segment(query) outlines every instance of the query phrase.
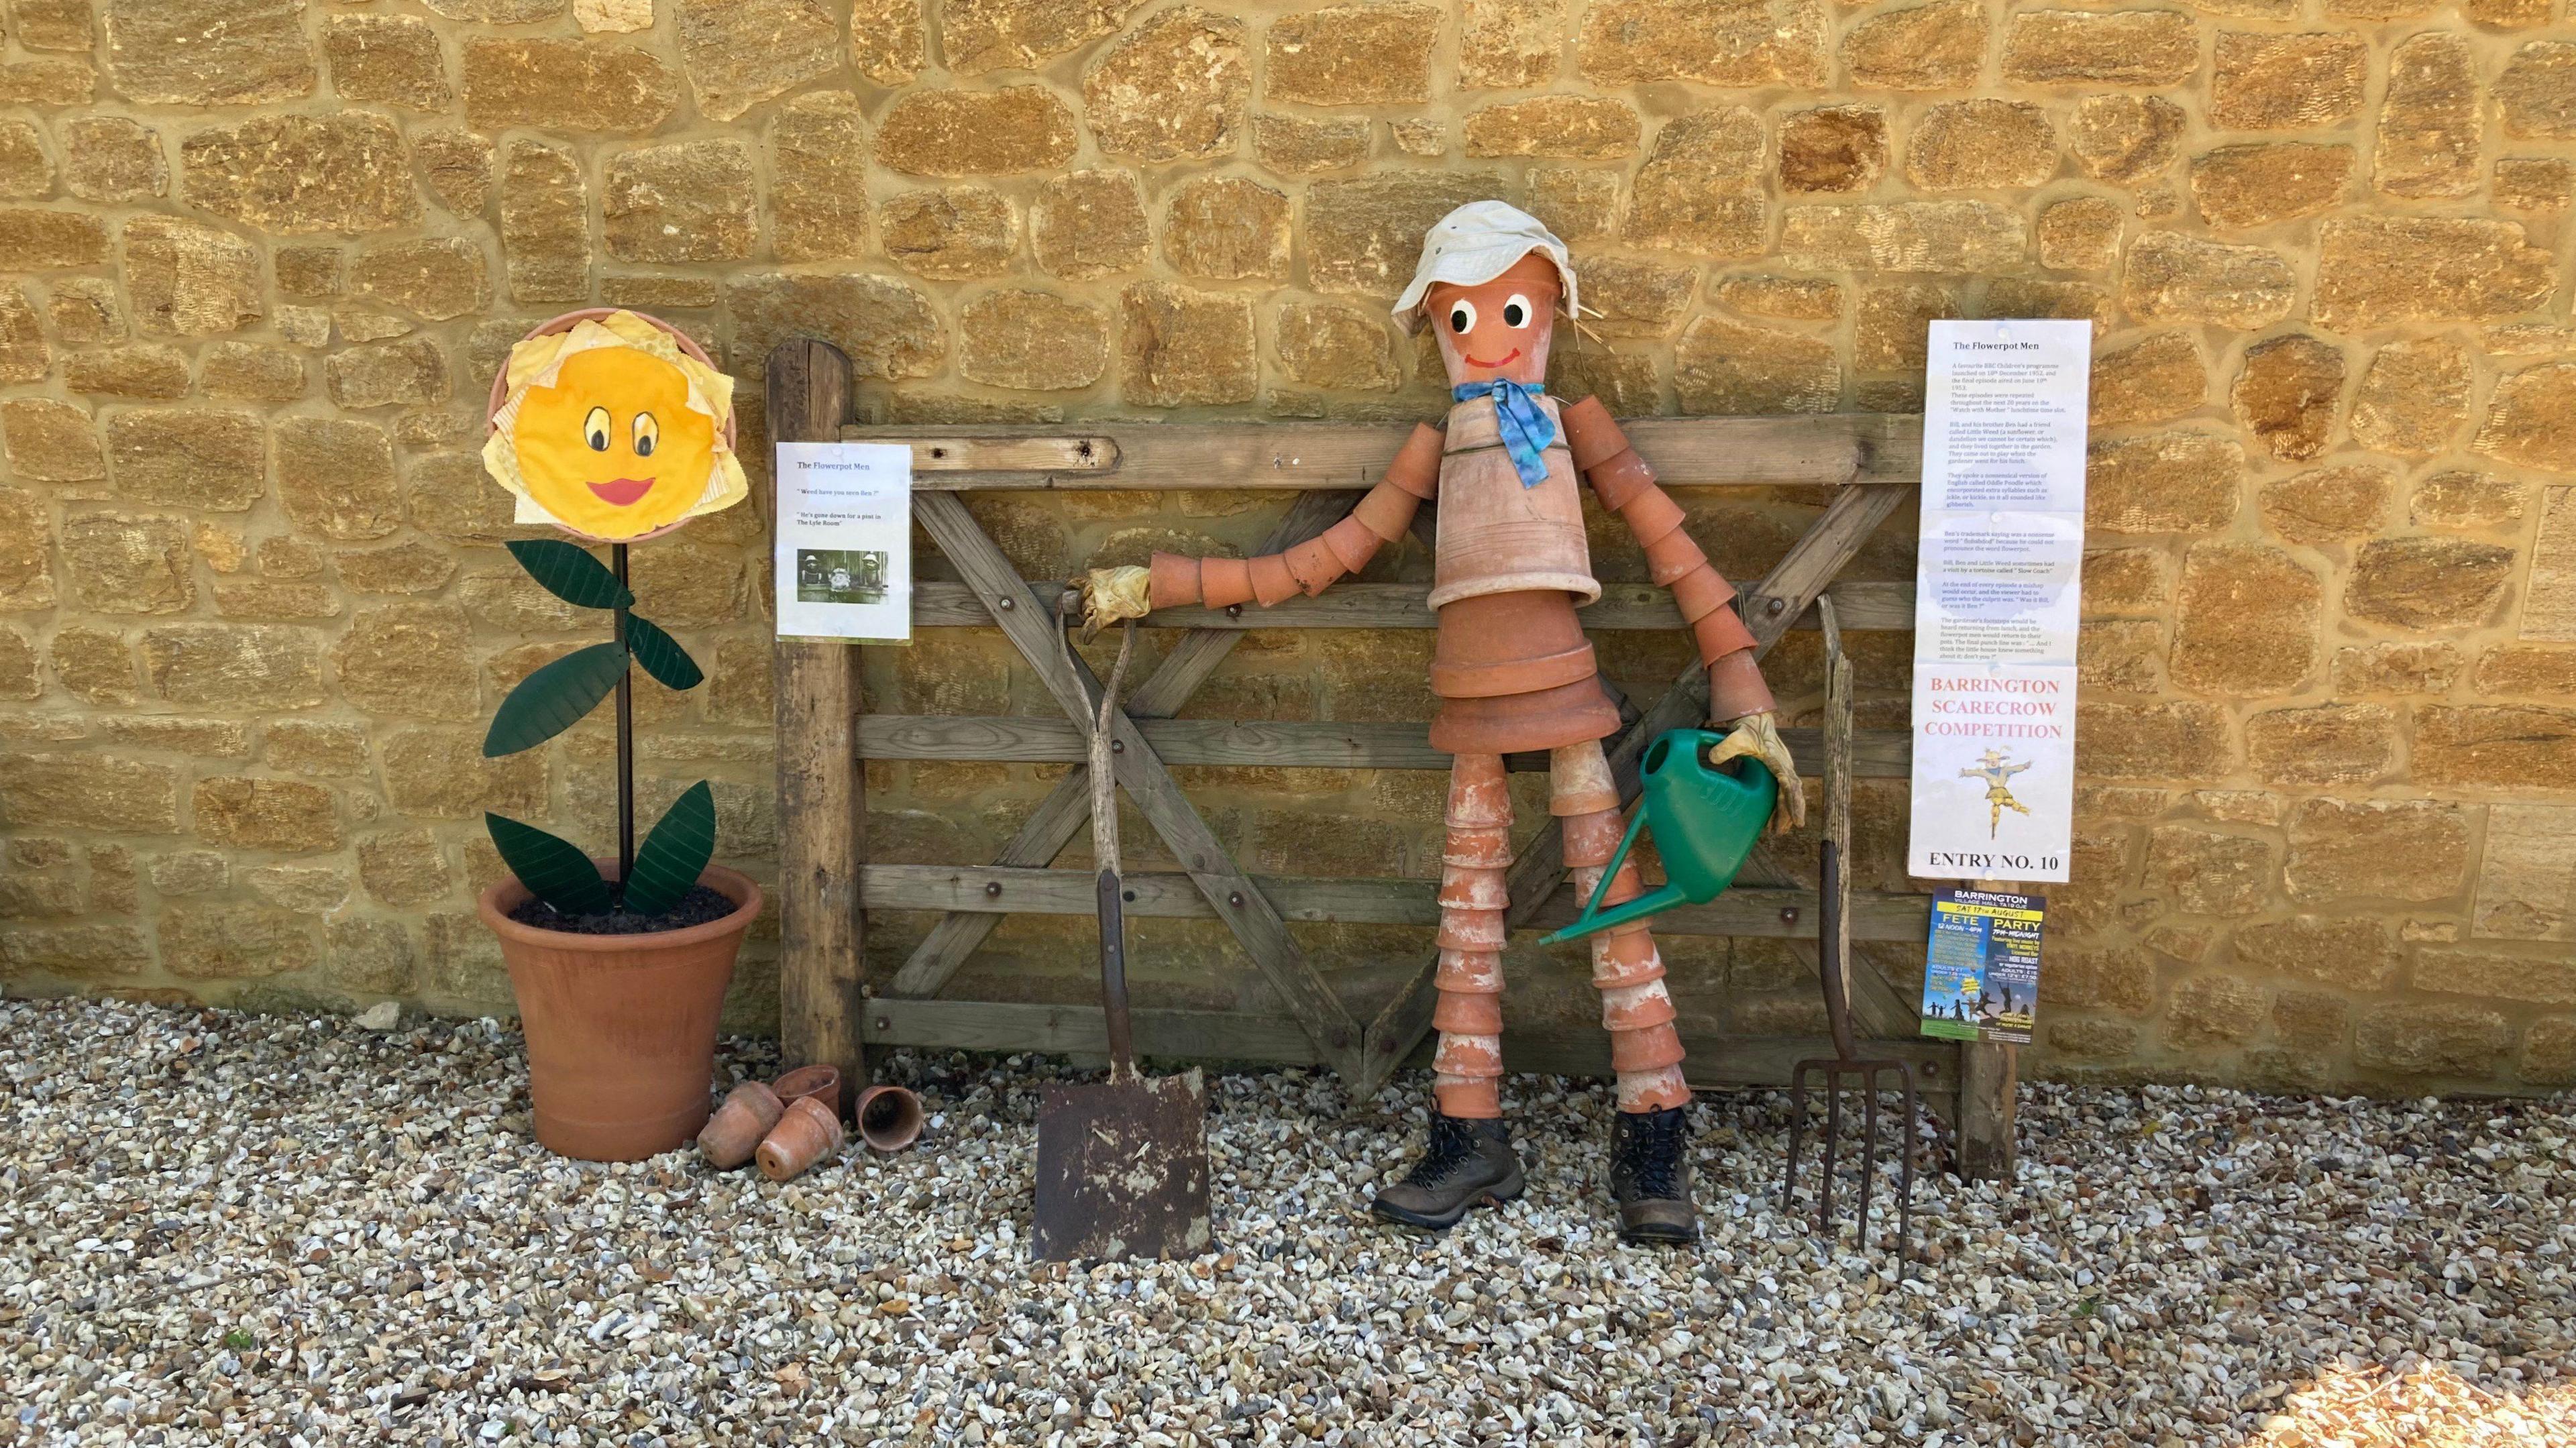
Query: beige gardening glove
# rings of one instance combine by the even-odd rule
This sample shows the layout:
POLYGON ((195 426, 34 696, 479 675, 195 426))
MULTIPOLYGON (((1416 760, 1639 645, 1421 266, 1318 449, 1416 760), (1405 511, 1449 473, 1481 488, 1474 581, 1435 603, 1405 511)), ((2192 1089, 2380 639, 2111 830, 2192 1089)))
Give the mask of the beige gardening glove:
POLYGON ((1806 811, 1803 789, 1794 762, 1778 731, 1773 713, 1766 711, 1746 715, 1734 721, 1727 736, 1711 750, 1709 761, 1713 768, 1739 756, 1756 759, 1770 770, 1777 782, 1778 790, 1769 832, 1780 835, 1803 824, 1806 811))
POLYGON ((1089 638, 1108 625, 1124 620, 1142 618, 1150 612, 1149 597, 1150 571, 1146 566, 1130 566, 1091 570, 1075 582, 1082 595, 1084 638, 1089 638))

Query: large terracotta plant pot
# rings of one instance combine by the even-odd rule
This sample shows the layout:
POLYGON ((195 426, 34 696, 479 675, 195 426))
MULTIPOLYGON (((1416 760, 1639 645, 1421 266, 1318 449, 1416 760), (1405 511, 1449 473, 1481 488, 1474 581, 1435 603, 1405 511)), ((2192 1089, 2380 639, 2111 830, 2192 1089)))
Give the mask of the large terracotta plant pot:
POLYGON ((482 920, 497 935, 512 980, 526 1040, 536 1135, 545 1147, 564 1156, 597 1161, 634 1161, 685 1145, 710 1115, 712 1056, 721 1008, 743 936, 762 908, 763 894, 750 879, 730 869, 711 865, 699 879, 739 906, 722 919, 676 931, 634 935, 583 935, 533 928, 508 917, 531 893, 513 877, 485 890, 478 903, 482 920))

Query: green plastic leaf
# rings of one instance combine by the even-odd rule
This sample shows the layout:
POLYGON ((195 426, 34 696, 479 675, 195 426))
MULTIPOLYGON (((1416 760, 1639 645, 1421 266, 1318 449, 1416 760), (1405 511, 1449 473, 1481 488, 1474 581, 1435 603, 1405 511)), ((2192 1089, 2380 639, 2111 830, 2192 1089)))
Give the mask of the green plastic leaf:
POLYGON ((613 907, 609 888, 591 859, 576 845, 545 831, 487 811, 487 830, 504 862, 535 896, 564 914, 603 914, 613 907))
POLYGON ((677 798, 640 844, 624 892, 624 906, 637 914, 655 915, 671 910, 698 880, 713 855, 717 819, 710 786, 702 780, 677 798))
POLYGON ((627 643, 635 659, 653 678, 670 689, 684 692, 703 681, 703 672, 681 645, 664 630, 645 619, 630 614, 627 619, 627 643))
POLYGON ((554 595, 577 606, 602 609, 629 606, 634 600, 631 591, 618 582, 612 571, 584 549, 565 541, 550 539, 508 541, 506 546, 532 578, 554 595))
POLYGON ((540 744, 582 720, 616 685, 628 666, 627 650, 614 642, 592 645, 548 664, 530 674, 507 696, 496 712, 482 751, 486 757, 502 757, 540 744))

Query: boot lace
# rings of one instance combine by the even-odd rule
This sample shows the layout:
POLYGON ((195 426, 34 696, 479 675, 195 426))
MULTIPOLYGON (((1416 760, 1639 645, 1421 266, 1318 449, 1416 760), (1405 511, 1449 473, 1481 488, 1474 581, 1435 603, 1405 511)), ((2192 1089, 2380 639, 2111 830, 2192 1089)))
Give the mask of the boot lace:
POLYGON ((1673 1110, 1630 1115, 1622 1118, 1628 1129, 1622 1132, 1616 1167, 1634 1183, 1642 1199, 1673 1199, 1682 1195, 1680 1175, 1684 1142, 1685 1113, 1673 1110))
POLYGON ((1407 1184, 1423 1188, 1436 1188, 1477 1155, 1474 1136, 1466 1122, 1435 1113, 1429 1131, 1425 1154, 1404 1179, 1407 1184))

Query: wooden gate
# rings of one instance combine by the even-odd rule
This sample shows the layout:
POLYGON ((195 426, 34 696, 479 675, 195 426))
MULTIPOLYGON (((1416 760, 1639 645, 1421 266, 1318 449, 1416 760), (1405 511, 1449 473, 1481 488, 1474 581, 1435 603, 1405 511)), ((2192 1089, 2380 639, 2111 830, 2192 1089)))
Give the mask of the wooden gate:
MULTIPOLYGON (((1375 481, 1409 427, 1329 423, 1100 423, 1043 427, 855 427, 849 362, 834 346, 795 338, 768 357, 768 421, 776 441, 903 441, 914 448, 914 515, 960 581, 915 583, 915 627, 998 627, 1062 711, 1060 717, 869 716, 860 709, 855 645, 791 640, 777 644, 782 1036, 792 1059, 835 1062, 858 1080, 869 1044, 1095 1054, 1106 1048, 1099 1007, 948 998, 944 988, 1007 913, 1092 914, 1091 875, 1049 867, 1086 828, 1090 797, 1084 753, 1100 681, 1059 640, 1060 581, 1023 580, 959 496, 974 490, 1281 490, 1299 495, 1259 551, 1274 551, 1322 533, 1375 481), (1070 771, 989 864, 869 864, 863 850, 863 759, 1067 762, 1070 771), (892 977, 871 988, 863 979, 862 933, 867 909, 945 912, 892 977)), ((1423 586, 1348 582, 1268 609, 1162 610, 1144 624, 1184 631, 1149 676, 1129 689, 1113 738, 1119 783, 1182 869, 1128 876, 1132 914, 1221 920, 1289 1013, 1137 1009, 1136 1049, 1157 1057, 1325 1065, 1366 1093, 1405 1063, 1428 1061, 1436 881, 1252 876, 1238 866, 1169 772, 1174 764, 1446 771, 1422 724, 1172 719, 1250 628, 1432 628, 1423 586), (1286 927, 1290 920, 1416 925, 1425 929, 1419 965, 1391 1003, 1363 1021, 1321 979, 1286 927)), ((1816 601, 1830 589, 1842 629, 1910 629, 1912 586, 1834 581, 1869 536, 1907 497, 1919 471, 1919 418, 1829 413, 1797 417, 1648 419, 1626 427, 1672 488, 1802 485, 1831 492, 1829 506, 1739 605, 1763 652, 1794 627, 1817 625, 1816 601)), ((1990 1176, 2010 1166, 2013 1052, 1917 1038, 1915 1005, 1876 971, 1855 964, 1851 981, 1860 1032, 1914 1062, 1933 1108, 1954 1122, 1960 1170, 1990 1176)), ((1761 854, 1717 901, 1657 916, 1659 934, 1814 938, 1817 900, 1761 854)), ((1685 1036, 1694 1085, 1784 1086, 1795 1060, 1833 1053, 1824 1038, 1685 1036)), ((1638 756, 1657 733, 1704 720, 1706 673, 1695 665, 1643 708, 1621 697, 1625 730, 1605 744, 1625 802, 1635 800, 1638 756)), ((1513 863, 1512 929, 1551 929, 1577 911, 1552 820, 1513 863)), ((1505 1047, 1513 1069, 1607 1075, 1608 1041, 1599 1029, 1539 1033, 1514 1027, 1505 1047)), ((1843 912, 1854 940, 1923 941, 1927 895, 1857 892, 1843 912)), ((1681 629, 1681 617, 1661 588, 1613 585, 1583 614, 1588 630, 1681 629)), ((1835 773, 1903 777, 1906 735, 1863 732, 1835 773)), ((1821 730, 1785 730, 1803 772, 1824 771, 1821 730)), ((1414 525, 1428 540, 1432 507, 1414 525)), ((1544 770, 1544 755, 1510 764, 1544 770)))

